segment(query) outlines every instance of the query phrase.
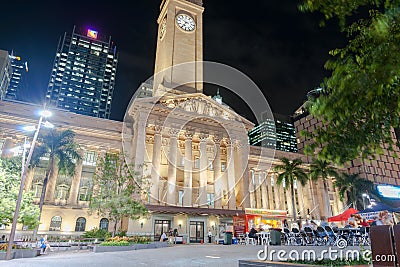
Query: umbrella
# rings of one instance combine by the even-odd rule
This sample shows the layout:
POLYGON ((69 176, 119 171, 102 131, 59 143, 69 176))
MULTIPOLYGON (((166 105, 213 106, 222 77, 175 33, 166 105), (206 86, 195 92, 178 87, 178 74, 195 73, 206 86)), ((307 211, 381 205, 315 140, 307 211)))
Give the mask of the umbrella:
POLYGON ((333 222, 344 221, 348 220, 348 218, 352 215, 350 214, 354 214, 358 212, 359 211, 353 208, 350 208, 348 209, 342 213, 338 215, 331 217, 328 218, 328 222, 333 222))

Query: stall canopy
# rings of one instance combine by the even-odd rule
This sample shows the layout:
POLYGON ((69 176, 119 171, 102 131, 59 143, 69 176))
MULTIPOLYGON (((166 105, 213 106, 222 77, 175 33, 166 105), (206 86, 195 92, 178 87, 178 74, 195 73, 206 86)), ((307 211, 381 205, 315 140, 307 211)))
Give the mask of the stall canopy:
POLYGON ((358 212, 359 211, 353 208, 350 208, 348 209, 342 213, 338 215, 331 217, 328 218, 328 222, 336 222, 349 220, 347 219, 352 215, 350 214, 354 214, 358 212))
POLYGON ((375 202, 375 201, 370 203, 372 204, 368 206, 369 207, 363 210, 358 212, 358 214, 377 212, 384 211, 382 210, 386 210, 389 212, 395 212, 399 210, 381 202, 375 202))

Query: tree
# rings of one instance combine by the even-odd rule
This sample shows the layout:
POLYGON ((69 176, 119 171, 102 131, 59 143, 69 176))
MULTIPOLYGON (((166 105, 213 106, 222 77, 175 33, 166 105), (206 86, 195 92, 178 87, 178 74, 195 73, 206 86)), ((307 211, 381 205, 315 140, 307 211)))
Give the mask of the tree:
POLYGON ((357 174, 349 174, 343 173, 335 180, 334 186, 338 188, 340 197, 342 201, 346 198, 348 202, 352 203, 354 209, 358 209, 359 206, 363 207, 362 194, 367 193, 371 193, 373 190, 373 182, 366 179, 362 178, 357 174))
MULTIPOLYGON (((20 157, 15 157, 13 158, 5 159, 0 158, 0 224, 4 224, 7 225, 12 223, 20 186, 21 178, 22 161, 20 157)), ((33 204, 33 192, 24 192, 22 196, 21 207, 19 212, 18 223, 20 223, 31 228, 36 227, 39 223, 37 220, 39 213, 39 208, 33 204)))
MULTIPOLYGON (((45 176, 42 189, 39 206, 40 212, 41 214, 45 198, 45 197, 49 200, 53 197, 56 185, 58 172, 61 172, 72 175, 75 171, 75 162, 81 158, 78 152, 78 146, 74 141, 75 133, 71 130, 58 131, 56 130, 51 130, 40 136, 40 143, 35 148, 31 167, 38 166, 44 156, 48 158, 45 176)), ((39 222, 40 220, 40 214, 39 216, 39 222)))
POLYGON ((329 177, 337 177, 338 175, 334 167, 331 166, 327 161, 318 159, 314 159, 311 165, 310 166, 310 173, 309 173, 311 180, 316 181, 320 178, 323 182, 324 190, 324 200, 327 210, 328 216, 332 216, 332 214, 330 204, 329 194, 328 187, 326 182, 329 177))
POLYGON ((329 1, 319 0, 305 0, 300 7, 301 11, 321 12, 327 20, 333 18, 338 18, 342 32, 347 33, 348 41, 347 46, 330 51, 332 58, 326 62, 325 68, 331 71, 331 76, 325 79, 321 85, 323 89, 321 95, 313 100, 309 110, 311 114, 323 121, 325 126, 319 128, 312 133, 308 134, 315 142, 307 148, 307 153, 312 153, 316 148, 320 147, 319 157, 335 163, 343 163, 358 157, 366 158, 382 152, 382 146, 393 152, 396 148, 396 142, 393 137, 393 128, 400 127, 400 45, 400 16, 399 1, 391 0, 333 0, 329 1))
POLYGON ((138 187, 142 180, 139 173, 133 172, 134 168, 126 163, 122 155, 107 153, 104 158, 100 159, 97 168, 94 178, 94 186, 97 188, 93 190, 93 194, 90 200, 89 207, 91 212, 97 212, 99 215, 108 217, 112 221, 114 222, 114 228, 112 232, 113 236, 114 236, 118 229, 117 228, 123 217, 128 217, 132 219, 138 219, 142 216, 146 215, 147 210, 144 204, 141 200, 139 196, 146 189, 138 187))
POLYGON ((279 185, 283 183, 285 184, 285 191, 290 187, 291 193, 293 214, 295 222, 297 219, 297 214, 296 210, 295 201, 294 185, 295 181, 300 183, 303 186, 307 183, 308 177, 305 171, 301 167, 302 162, 301 159, 295 159, 292 161, 284 157, 280 159, 282 165, 276 165, 274 168, 275 171, 279 172, 277 179, 277 184, 279 185))

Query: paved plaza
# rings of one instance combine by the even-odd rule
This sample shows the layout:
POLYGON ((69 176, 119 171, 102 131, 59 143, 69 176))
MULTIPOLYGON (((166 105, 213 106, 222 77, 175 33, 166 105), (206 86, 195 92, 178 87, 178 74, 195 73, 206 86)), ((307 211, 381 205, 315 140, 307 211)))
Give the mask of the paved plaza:
POLYGON ((261 249, 261 246, 223 245, 210 245, 179 245, 167 248, 138 250, 134 251, 120 252, 95 253, 88 251, 76 251, 54 252, 34 258, 22 259, 16 259, 9 261, 0 261, 0 266, 15 267, 37 267, 66 267, 77 266, 81 267, 88 266, 108 266, 106 267, 122 266, 126 267, 131 266, 172 266, 176 267, 185 266, 230 266, 238 266, 238 260, 241 259, 253 260, 257 259, 257 251, 261 249))

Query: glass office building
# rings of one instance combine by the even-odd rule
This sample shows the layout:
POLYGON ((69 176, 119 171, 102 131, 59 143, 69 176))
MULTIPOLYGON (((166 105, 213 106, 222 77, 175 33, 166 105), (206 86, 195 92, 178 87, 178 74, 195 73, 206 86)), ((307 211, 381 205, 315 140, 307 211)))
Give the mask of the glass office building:
POLYGON ((248 133, 250 145, 266 147, 276 149, 282 151, 293 152, 297 152, 297 146, 296 142, 295 129, 293 123, 290 122, 290 119, 278 114, 274 114, 274 120, 270 119, 267 119, 263 122, 252 129, 248 133))
POLYGON ((16 100, 20 100, 22 99, 21 92, 27 89, 27 74, 29 69, 28 68, 28 62, 23 60, 20 56, 14 55, 13 51, 9 56, 12 69, 12 73, 10 81, 10 83, 6 92, 5 98, 7 99, 16 100))
POLYGON ((115 85, 116 72, 118 60, 116 48, 110 37, 106 38, 93 29, 78 30, 74 27, 72 33, 66 33, 60 39, 57 50, 46 96, 48 102, 50 106, 63 109, 80 114, 107 119, 110 117, 112 98, 115 85))

